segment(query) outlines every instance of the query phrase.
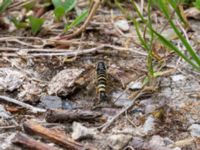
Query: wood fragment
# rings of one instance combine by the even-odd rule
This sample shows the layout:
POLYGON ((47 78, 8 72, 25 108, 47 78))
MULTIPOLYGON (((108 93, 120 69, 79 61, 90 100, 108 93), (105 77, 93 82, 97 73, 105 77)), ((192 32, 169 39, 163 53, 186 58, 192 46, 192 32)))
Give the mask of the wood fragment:
POLYGON ((95 150, 97 149, 91 146, 85 146, 80 143, 77 142, 63 134, 61 134, 57 132, 44 127, 32 121, 28 121, 26 122, 25 122, 23 126, 24 126, 25 131, 30 134, 31 133, 36 134, 40 136, 61 146, 67 149, 72 150, 81 150, 86 149, 91 150, 95 150))
POLYGON ((18 105, 28 109, 32 112, 35 113, 42 113, 47 111, 44 109, 38 108, 31 105, 25 103, 12 98, 0 95, 0 101, 4 101, 18 105))
POLYGON ((20 146, 24 148, 30 149, 33 150, 58 150, 57 148, 50 146, 41 142, 37 141, 36 140, 32 138, 27 136, 27 135, 21 133, 17 133, 13 139, 12 138, 12 143, 20 146))
POLYGON ((65 122, 82 121, 86 121, 90 122, 101 121, 102 119, 102 113, 98 112, 96 112, 88 110, 83 110, 77 109, 79 110, 48 110, 47 113, 46 117, 46 121, 51 123, 58 122, 65 122))

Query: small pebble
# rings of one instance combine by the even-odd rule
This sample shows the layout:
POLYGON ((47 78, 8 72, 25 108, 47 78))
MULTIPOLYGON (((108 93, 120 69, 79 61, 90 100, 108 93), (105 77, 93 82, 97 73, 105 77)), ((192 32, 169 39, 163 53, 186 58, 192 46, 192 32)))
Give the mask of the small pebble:
POLYGON ((129 88, 129 89, 133 90, 137 90, 142 89, 143 85, 142 82, 138 81, 135 82, 135 81, 131 82, 130 82, 128 86, 129 88))
POLYGON ((153 116, 148 116, 148 117, 145 122, 142 128, 144 133, 147 134, 151 131, 153 131, 155 126, 155 122, 154 124, 155 118, 154 120, 153 116))
POLYGON ((40 100, 39 107, 40 107, 48 109, 58 109, 62 108, 62 102, 61 98, 60 98, 56 96, 42 96, 40 100))
POLYGON ((178 74, 179 75, 175 75, 171 76, 172 80, 175 82, 183 80, 186 78, 184 75, 178 74))
POLYGON ((132 137, 130 135, 118 134, 116 135, 110 135, 108 138, 108 143, 110 147, 114 150, 119 150, 124 148, 128 143, 131 139, 132 137))
POLYGON ((156 145, 163 146, 166 145, 164 143, 164 139, 158 135, 154 135, 150 141, 148 142, 152 145, 156 145))
POLYGON ((124 19, 125 20, 119 20, 114 23, 114 25, 120 29, 121 30, 125 32, 129 30, 130 27, 129 26, 128 21, 124 19))
POLYGON ((200 124, 193 124, 187 129, 189 130, 191 135, 194 137, 200 138, 200 124))
POLYGON ((72 126, 73 131, 72 136, 73 139, 76 140, 80 140, 84 138, 84 139, 87 138, 92 138, 96 133, 95 129, 90 129, 77 122, 74 122, 72 126))
POLYGON ((11 118, 11 114, 5 110, 3 105, 0 105, 0 118, 7 119, 11 118))

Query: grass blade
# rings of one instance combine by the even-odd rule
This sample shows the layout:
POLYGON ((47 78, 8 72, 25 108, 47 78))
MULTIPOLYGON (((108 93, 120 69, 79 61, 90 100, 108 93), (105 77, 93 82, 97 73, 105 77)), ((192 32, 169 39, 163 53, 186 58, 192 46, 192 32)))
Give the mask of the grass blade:
POLYGON ((192 65, 192 66, 198 70, 200 70, 200 67, 196 64, 194 63, 185 55, 174 45, 168 40, 164 37, 161 35, 156 31, 152 29, 152 30, 157 36, 162 43, 169 48, 175 52, 182 58, 187 62, 192 65))
POLYGON ((5 10, 12 2, 12 0, 3 0, 3 1, 0 6, 0 12, 1 14, 4 10, 5 12, 5 10))
POLYGON ((66 25, 64 31, 65 32, 72 28, 73 27, 78 25, 85 20, 86 17, 88 16, 89 12, 90 11, 86 10, 82 12, 81 15, 77 16, 75 20, 69 25, 66 25))

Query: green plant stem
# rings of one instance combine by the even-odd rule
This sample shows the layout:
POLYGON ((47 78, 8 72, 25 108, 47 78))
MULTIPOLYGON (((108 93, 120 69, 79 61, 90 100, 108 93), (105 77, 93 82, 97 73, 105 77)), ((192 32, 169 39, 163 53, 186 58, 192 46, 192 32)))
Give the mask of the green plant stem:
POLYGON ((138 8, 134 1, 135 0, 130 0, 132 4, 133 8, 134 8, 138 15, 141 19, 144 23, 146 21, 138 8))

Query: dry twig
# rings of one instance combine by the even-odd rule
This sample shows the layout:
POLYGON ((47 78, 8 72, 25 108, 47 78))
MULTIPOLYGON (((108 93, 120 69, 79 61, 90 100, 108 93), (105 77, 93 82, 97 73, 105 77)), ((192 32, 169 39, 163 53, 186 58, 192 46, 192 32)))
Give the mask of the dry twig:
POLYGON ((115 120, 116 120, 124 113, 134 106, 136 99, 140 97, 143 93, 143 91, 140 91, 135 97, 130 105, 129 105, 123 109, 111 119, 106 122, 105 124, 100 127, 101 129, 102 127, 101 132, 105 132, 111 125, 115 120))
POLYGON ((98 112, 91 111, 87 110, 48 110, 47 113, 46 118, 47 122, 66 122, 81 121, 79 120, 91 122, 100 121, 102 120, 102 113, 98 112))
POLYGON ((35 139, 32 138, 27 136, 27 135, 21 133, 17 133, 14 138, 13 140, 12 138, 12 143, 19 145, 28 149, 41 150, 58 150, 58 149, 43 143, 35 140, 35 139))
MULTIPOLYGON (((20 50, 22 52, 27 52, 26 54, 22 53, 22 55, 26 55, 32 57, 50 56, 68 56, 66 57, 78 56, 86 54, 93 53, 98 51, 99 52, 105 52, 105 50, 101 50, 105 48, 110 48, 119 51, 129 51, 143 56, 147 56, 147 54, 146 52, 142 52, 135 50, 134 50, 130 48, 120 47, 108 44, 102 44, 97 47, 92 48, 88 49, 84 49, 76 51, 75 50, 57 49, 35 49, 31 48, 27 49, 27 48, 22 49, 9 47, 1 47, 0 50, 1 51, 6 53, 2 53, 0 54, 4 56, 17 57, 21 55, 19 54, 14 54, 20 50)), ((113 51, 109 52, 111 53, 112 52, 113 54, 113 51)))
POLYGON ((4 101, 16 104, 17 105, 21 106, 30 110, 32 111, 30 112, 37 113, 39 113, 37 112, 42 113, 47 111, 44 109, 38 108, 31 105, 25 103, 12 98, 0 95, 0 101, 4 101))
POLYGON ((45 139, 47 139, 53 142, 54 142, 59 145, 62 146, 67 149, 74 150, 79 150, 86 149, 91 150, 95 150, 97 149, 91 146, 85 146, 80 143, 77 142, 63 134, 61 134, 57 132, 44 127, 36 123, 31 121, 28 121, 24 123, 24 128, 27 133, 33 133, 41 136, 45 139))

